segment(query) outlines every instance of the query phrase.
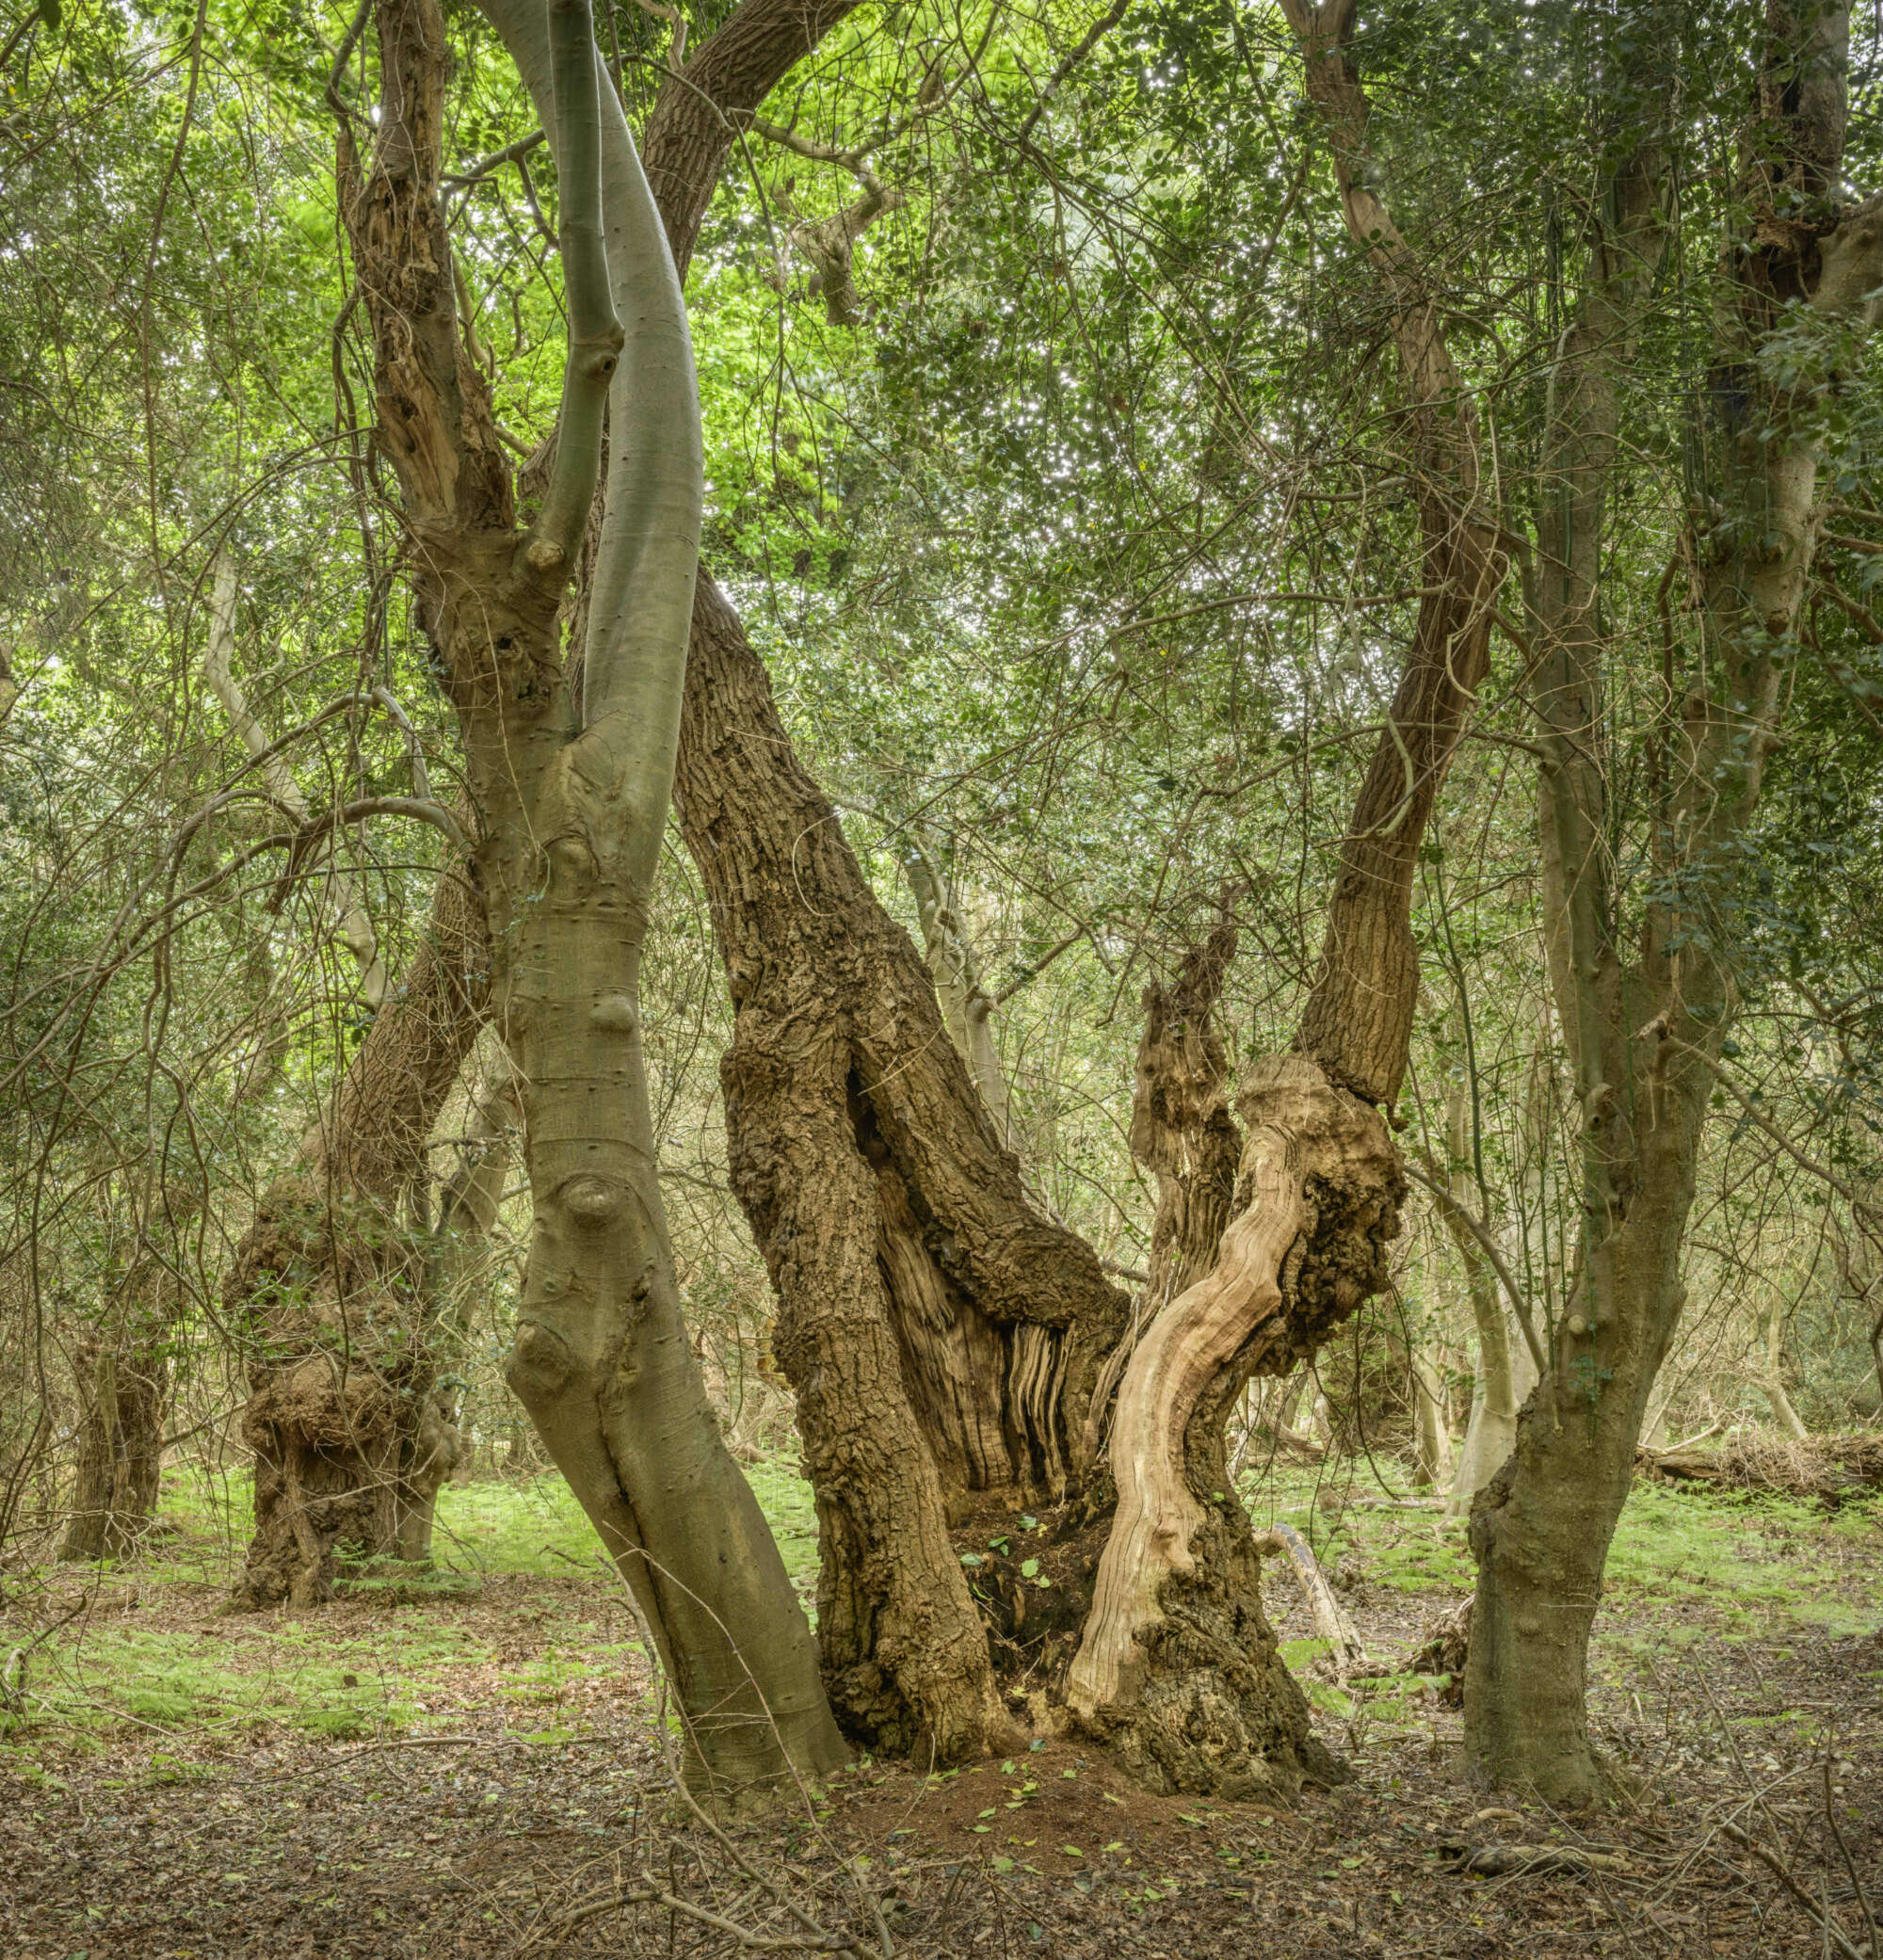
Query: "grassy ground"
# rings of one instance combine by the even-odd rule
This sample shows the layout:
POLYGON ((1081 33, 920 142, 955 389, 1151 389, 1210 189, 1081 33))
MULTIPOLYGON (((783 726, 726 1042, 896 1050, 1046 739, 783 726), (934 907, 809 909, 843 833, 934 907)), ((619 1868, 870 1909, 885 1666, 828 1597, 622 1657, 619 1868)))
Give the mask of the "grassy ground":
MULTIPOLYGON (((1067 1739, 1006 1762, 925 1778, 900 1766, 860 1766, 790 1822, 751 1834, 744 1854, 826 1927, 856 1927, 870 1952, 1293 1954, 1818 1953, 1824 1939, 1765 1868, 1723 1845, 1722 1822, 1768 1814, 1791 1858, 1863 1937, 1855 1890, 1822 1814, 1839 1808, 1859 1872, 1877 1862, 1883 1512, 1872 1502, 1838 1513, 1644 1484, 1634 1491, 1616 1542, 1591 1671, 1597 1732, 1651 1792, 1640 1813, 1601 1826, 1634 1862, 1601 1880, 1461 1880, 1435 1849, 1447 1833, 1562 1842, 1570 1826, 1530 1807, 1489 1809, 1456 1779, 1457 1718, 1404 1663, 1427 1622, 1468 1587, 1463 1536, 1381 1466, 1251 1477, 1255 1521, 1283 1518, 1311 1537, 1382 1672, 1372 1680, 1334 1683, 1284 1570, 1270 1566, 1268 1608, 1329 1742, 1355 1766, 1356 1782, 1291 1814, 1144 1795, 1067 1739)), ((8 1960, 331 1955, 734 1952, 731 1936, 670 1908, 595 1900, 608 1872, 668 1868, 735 1918, 781 1912, 672 1807, 646 1656, 586 1522, 557 1479, 452 1486, 441 1502, 436 1572, 361 1571, 344 1599, 313 1615, 224 1617, 218 1610, 241 1548, 245 1481, 190 1469, 166 1480, 163 1537, 127 1566, 8 1574, 0 1612, 0 1655, 29 1646, 22 1707, 0 1714, 0 1951, 8 1960)), ((783 1464, 750 1472, 802 1592, 814 1578, 814 1518, 806 1486, 783 1464)))

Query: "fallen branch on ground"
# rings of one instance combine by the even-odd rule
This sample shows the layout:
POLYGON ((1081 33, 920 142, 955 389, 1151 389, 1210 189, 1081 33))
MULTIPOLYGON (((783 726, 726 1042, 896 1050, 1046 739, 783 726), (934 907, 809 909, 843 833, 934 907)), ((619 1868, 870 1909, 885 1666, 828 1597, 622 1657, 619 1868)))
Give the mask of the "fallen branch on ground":
POLYGON ((1310 1547, 1297 1532, 1286 1524, 1278 1523, 1254 1537, 1257 1553, 1265 1556, 1286 1556, 1310 1609, 1317 1634, 1328 1643, 1331 1661, 1337 1679, 1343 1681, 1368 1666, 1368 1654, 1358 1633, 1335 1597, 1310 1547))
POLYGON ((1629 1862, 1624 1854, 1597 1852, 1568 1845, 1544 1846, 1491 1843, 1478 1845, 1451 1843, 1440 1845, 1440 1858, 1452 1864, 1457 1872, 1484 1877, 1572 1875, 1608 1870, 1626 1870, 1629 1862))

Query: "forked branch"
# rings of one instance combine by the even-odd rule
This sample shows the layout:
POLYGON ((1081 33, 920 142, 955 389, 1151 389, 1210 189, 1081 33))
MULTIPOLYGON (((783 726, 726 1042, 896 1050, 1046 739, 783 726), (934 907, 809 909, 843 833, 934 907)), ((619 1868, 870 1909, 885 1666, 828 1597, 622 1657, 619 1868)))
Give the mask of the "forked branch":
POLYGON ((540 572, 568 571, 587 523, 599 476, 604 410, 625 336, 611 296, 607 258, 603 240, 600 72, 588 0, 549 0, 548 20, 553 97, 545 125, 554 128, 561 194, 558 238, 565 281, 569 337, 555 459, 541 511, 525 546, 526 560, 540 572))

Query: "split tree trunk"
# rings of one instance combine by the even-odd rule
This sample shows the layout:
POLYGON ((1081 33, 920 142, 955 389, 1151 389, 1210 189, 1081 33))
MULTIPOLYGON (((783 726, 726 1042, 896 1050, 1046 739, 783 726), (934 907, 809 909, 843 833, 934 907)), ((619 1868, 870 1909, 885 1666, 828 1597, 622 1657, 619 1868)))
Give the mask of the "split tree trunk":
MULTIPOLYGON (((792 1383, 822 1528, 819 1633, 827 1682, 845 1727, 874 1746, 956 1758, 1005 1746, 1012 1732, 998 1683, 1004 1670, 1054 1683, 1078 1644, 1109 1498, 1092 1439, 1129 1310, 1087 1247, 1034 1213, 942 1025, 933 986, 908 938, 882 914, 825 799, 794 758, 764 673, 723 595, 702 577, 695 606, 676 791, 681 830, 709 892, 735 1008, 734 1043, 723 1066, 732 1178, 781 1299, 777 1350, 792 1383), (1027 1590, 1022 1553, 1038 1557, 1054 1587, 1027 1590)), ((1390 1100, 1404 1065, 1416 963, 1406 910, 1418 840, 1484 663, 1486 607, 1502 573, 1489 533, 1458 518, 1454 468, 1425 526, 1424 582, 1444 595, 1422 607, 1416 658, 1394 704, 1395 747, 1369 776, 1332 908, 1330 948, 1296 1057, 1274 1057, 1250 1089, 1257 1132, 1244 1166, 1279 1163, 1293 1197, 1264 1193, 1263 1258, 1290 1280, 1287 1321, 1236 1337, 1224 1368, 1196 1368, 1174 1452, 1219 1481, 1222 1419, 1250 1365, 1284 1366, 1376 1286, 1402 1186, 1376 1100, 1390 1100), (1284 1126, 1306 1121, 1312 1152, 1284 1126)), ((1187 1788, 1288 1791, 1306 1772, 1330 1773, 1260 1615, 1258 1563, 1244 1522, 1233 1522, 1205 1581, 1219 1622, 1233 1634, 1228 1695, 1220 1648, 1170 1641, 1159 1658, 1174 1682, 1157 1718, 1107 1725, 1148 1778, 1187 1788)), ((734 129, 828 22, 748 3, 738 58, 707 62, 712 41, 663 92, 647 134, 648 169, 682 270, 734 129)), ((1408 369, 1423 419, 1444 421, 1457 394, 1429 305, 1401 296, 1408 369)))

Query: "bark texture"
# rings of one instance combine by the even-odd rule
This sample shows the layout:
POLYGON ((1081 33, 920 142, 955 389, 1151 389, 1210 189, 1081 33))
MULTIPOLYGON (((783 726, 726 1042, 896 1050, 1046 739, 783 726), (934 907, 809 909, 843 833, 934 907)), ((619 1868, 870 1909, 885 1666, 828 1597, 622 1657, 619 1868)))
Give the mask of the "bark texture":
MULTIPOLYGON (((1705 1106, 1735 1000, 1730 962, 1740 902, 1735 843, 1751 818, 1775 739, 1818 525, 1811 424, 1817 383, 1777 389, 1757 358, 1793 302, 1827 318, 1869 326, 1883 271, 1883 199, 1845 208, 1836 201, 1845 114, 1848 17, 1841 8, 1772 0, 1739 168, 1745 231, 1728 241, 1719 274, 1719 421, 1711 436, 1721 521, 1693 543, 1702 568, 1701 658, 1684 689, 1677 686, 1669 635, 1666 710, 1650 752, 1652 888, 1633 947, 1624 942, 1606 866, 1624 772, 1608 750, 1601 537, 1619 450, 1620 380, 1662 240, 1660 117, 1666 79, 1634 77, 1642 120, 1602 187, 1584 303, 1563 347, 1532 619, 1542 638, 1536 700, 1544 733, 1545 907, 1560 953, 1551 960, 1583 1113, 1581 1229, 1568 1301, 1552 1341, 1549 1372, 1520 1415, 1516 1452, 1473 1504, 1470 1536, 1479 1568, 1466 1679, 1466 1747, 1480 1773, 1573 1805, 1601 1796, 1608 1779, 1588 1738, 1584 1695, 1588 1634, 1650 1396, 1685 1297, 1679 1268, 1705 1106)), ((1665 58, 1664 40, 1635 37, 1636 63, 1665 58)))
POLYGON ((510 470, 492 426, 488 384, 461 337, 439 182, 447 42, 437 0, 382 0, 376 9, 380 77, 375 143, 362 156, 347 120, 340 138, 341 206, 373 332, 378 440, 399 475, 417 615, 459 717, 477 831, 470 870, 488 923, 492 1016, 520 1080, 534 1211, 533 1238, 507 1376, 628 1582, 677 1696, 689 1776, 712 1800, 740 1803, 842 1759, 807 1628, 758 1506, 721 1439, 685 1328, 657 1183, 636 980, 669 795, 701 503, 697 385, 675 272, 617 98, 602 73, 586 0, 488 5, 555 147, 569 339, 560 419, 535 522, 520 527, 510 470), (563 657, 559 610, 590 520, 606 414, 607 494, 579 659, 563 657))
MULTIPOLYGON (((1360 785, 1331 895, 1322 956, 1290 1052, 1247 1068, 1238 1106, 1245 1131, 1233 1207, 1216 1264, 1164 1308, 1133 1354, 1120 1386, 1109 1455, 1119 1503, 1067 1695, 1073 1711, 1129 1758, 1155 1760, 1182 1787, 1244 1792, 1258 1759, 1275 1783, 1298 1770, 1258 1725, 1281 1697, 1247 1692, 1238 1675, 1252 1648, 1244 1624, 1198 1608, 1197 1575, 1243 1558, 1248 1534, 1223 1470, 1222 1421, 1251 1374, 1288 1369, 1385 1283, 1407 1182, 1385 1119, 1405 1073, 1419 983, 1409 908, 1418 850, 1488 665, 1489 612, 1505 570, 1495 524, 1480 495, 1474 419, 1443 340, 1438 297, 1389 216, 1364 149, 1367 104, 1350 52, 1352 0, 1314 8, 1283 0, 1303 46, 1305 87, 1330 135, 1345 227, 1379 276, 1391 308, 1418 504, 1424 597, 1385 731, 1360 785)), ((1241 1611, 1251 1588, 1244 1579, 1229 1594, 1241 1611)))
POLYGON ((426 1145, 485 1017, 490 957, 481 908, 463 873, 453 870, 439 880, 427 936, 404 980, 371 1022, 328 1112, 308 1135, 294 1166, 266 1193, 224 1279, 224 1304, 245 1337, 249 1394, 242 1423, 255 1464, 255 1530, 232 1604, 252 1609, 286 1602, 303 1609, 331 1597, 339 1546, 387 1555, 398 1550, 402 1475, 436 1454, 441 1438, 420 1438, 438 1421, 425 1237, 409 1225, 410 1196, 426 1178, 426 1145))
MULTIPOLYGON (((1099 1375, 1129 1316, 1088 1246, 1038 1214, 943 1024, 933 979, 914 945, 877 901, 828 801, 796 758, 764 671, 727 597, 702 573, 694 607, 675 790, 679 828, 708 892, 734 1007, 734 1041, 722 1065, 732 1180, 780 1299, 775 1351, 791 1382, 820 1520, 819 1643, 825 1681, 845 1731, 872 1746, 954 1760, 1009 1746, 1015 1710, 1001 1685, 1067 1653, 1090 1578, 1087 1425, 1099 1375), (1022 1514, 1039 1518, 1038 1555, 1070 1582, 1050 1591, 1023 1582, 1020 1563, 987 1550, 1022 1514)), ((787 71, 850 8, 748 0, 663 89, 645 136, 647 169, 682 273, 735 133, 787 71)))
POLYGON ((1012 1735, 983 1611, 1025 1648, 1033 1631, 975 1598, 959 1552, 1027 1511, 1074 1534, 1088 1455, 1083 1439, 1099 1373, 1128 1320, 1128 1307, 1083 1242, 1037 1214, 942 1023, 933 979, 908 935, 879 906, 827 800, 796 760, 764 674, 725 597, 703 576, 695 606, 675 800, 682 831, 709 892, 734 1006, 734 1041, 722 1065, 733 1183, 764 1256, 781 1304, 774 1348, 792 1384, 822 1532, 818 1629, 826 1679, 846 1729, 876 1746, 959 1759, 1007 1746, 1012 1735))
MULTIPOLYGON (((724 594, 702 577, 695 605, 675 795, 682 832, 710 895, 735 1008, 734 1043, 722 1067, 733 1181, 780 1295, 777 1352, 793 1384, 822 1531, 819 1631, 826 1681, 845 1728, 875 1746, 964 1757, 1007 1743, 1004 1671, 1058 1683, 1078 1646, 1112 1503, 1097 1441, 1131 1312, 1086 1246, 1034 1212, 943 1026, 930 975, 869 891, 829 806, 794 757, 764 676, 724 594), (1017 1516, 1038 1523, 1025 1542, 1054 1583, 1029 1591, 1011 1536, 1017 1516)), ((1179 1390, 1140 1396, 1183 1423, 1151 1456, 1183 1465, 1191 1497, 1225 1488, 1221 1421, 1249 1368, 1299 1353, 1378 1282, 1402 1186, 1376 1102, 1396 1093, 1410 1021, 1411 941, 1406 915, 1419 837, 1482 670, 1487 607, 1502 566, 1449 482, 1422 518, 1432 601, 1347 843, 1322 969, 1296 1055, 1257 1071, 1245 1187, 1279 1212, 1254 1221, 1239 1276, 1267 1259, 1289 1281, 1282 1309, 1242 1285, 1218 1289, 1220 1367, 1178 1366, 1179 1390)), ((1305 1704, 1279 1666, 1259 1607, 1259 1558, 1239 1513, 1194 1564, 1211 1621, 1195 1639, 1163 1639, 1154 1668, 1171 1686, 1140 1716, 1087 1711, 1154 1782, 1285 1793, 1330 1765, 1308 1740, 1305 1704), (1227 1628, 1231 1661, 1209 1643, 1227 1628)), ((761 8, 723 87, 696 63, 660 97, 646 150, 677 263, 683 267, 737 120, 828 23, 812 13, 773 21, 769 78, 759 59, 761 8)), ((1406 336, 1418 426, 1443 430, 1454 387, 1429 303, 1406 336)), ((1167 1242, 1174 1263, 1205 1233, 1199 1213, 1167 1242)), ((1151 1373, 1167 1344, 1124 1351, 1124 1367, 1151 1373)))

